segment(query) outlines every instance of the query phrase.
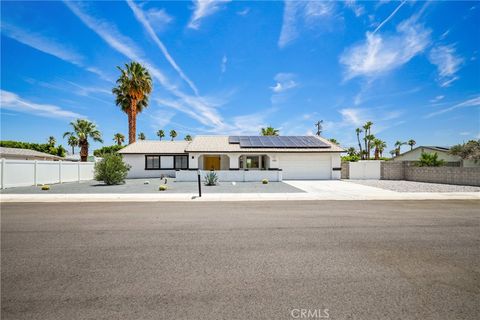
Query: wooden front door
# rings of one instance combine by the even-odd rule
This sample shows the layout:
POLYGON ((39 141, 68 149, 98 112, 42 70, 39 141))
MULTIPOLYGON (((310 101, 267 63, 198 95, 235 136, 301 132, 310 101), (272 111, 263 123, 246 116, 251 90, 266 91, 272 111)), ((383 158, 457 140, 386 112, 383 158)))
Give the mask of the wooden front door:
POLYGON ((204 170, 220 170, 220 156, 206 156, 204 160, 204 170))

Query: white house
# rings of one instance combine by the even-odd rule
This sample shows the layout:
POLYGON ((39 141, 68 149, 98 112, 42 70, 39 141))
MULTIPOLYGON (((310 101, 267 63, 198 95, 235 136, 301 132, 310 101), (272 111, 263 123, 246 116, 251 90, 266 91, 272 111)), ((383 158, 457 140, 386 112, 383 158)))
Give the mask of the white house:
POLYGON ((422 153, 438 153, 438 159, 447 162, 455 162, 464 167, 471 167, 480 166, 480 162, 475 163, 474 161, 470 160, 462 160, 460 156, 453 155, 449 153, 450 149, 449 147, 431 146, 419 146, 398 156, 393 159, 395 161, 418 161, 420 158, 422 153))
POLYGON ((341 162, 340 155, 345 150, 321 137, 311 136, 197 136, 191 141, 138 141, 126 147, 119 151, 124 157, 125 162, 131 165, 128 178, 147 178, 165 176, 175 176, 177 181, 196 181, 198 170, 208 171, 215 170, 221 181, 258 181, 265 179, 272 181, 303 179, 340 179, 341 162))

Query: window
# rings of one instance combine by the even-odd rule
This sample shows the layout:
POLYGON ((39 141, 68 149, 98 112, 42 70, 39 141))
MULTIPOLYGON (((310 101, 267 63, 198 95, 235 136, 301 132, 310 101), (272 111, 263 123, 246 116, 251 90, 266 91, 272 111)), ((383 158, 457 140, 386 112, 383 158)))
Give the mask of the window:
POLYGON ((175 169, 188 169, 188 156, 175 156, 175 169))
POLYGON ((260 163, 259 156, 247 156, 246 159, 246 168, 251 169, 256 169, 260 168, 260 163))
POLYGON ((173 169, 174 167, 174 156, 161 156, 160 159, 160 168, 163 169, 173 169))
POLYGON ((151 170, 160 169, 160 156, 146 156, 146 162, 145 169, 147 170, 151 170))

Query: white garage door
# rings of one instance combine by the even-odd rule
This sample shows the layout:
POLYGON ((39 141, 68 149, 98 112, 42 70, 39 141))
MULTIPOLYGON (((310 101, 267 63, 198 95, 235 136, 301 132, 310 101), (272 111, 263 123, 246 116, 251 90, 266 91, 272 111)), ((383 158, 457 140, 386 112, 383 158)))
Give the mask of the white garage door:
POLYGON ((286 157, 281 159, 280 166, 283 171, 282 175, 284 180, 314 180, 331 179, 331 163, 330 159, 321 158, 303 157, 286 157))

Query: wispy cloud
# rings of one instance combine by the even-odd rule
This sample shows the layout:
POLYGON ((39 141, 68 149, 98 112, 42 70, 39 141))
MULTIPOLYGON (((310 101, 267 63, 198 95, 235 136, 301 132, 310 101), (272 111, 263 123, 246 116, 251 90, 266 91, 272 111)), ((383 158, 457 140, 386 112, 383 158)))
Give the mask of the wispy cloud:
POLYGON ((170 110, 158 110, 152 113, 151 116, 152 122, 152 128, 157 129, 155 130, 163 129, 169 124, 171 123, 171 119, 175 116, 175 112, 174 112, 170 110))
POLYGON ((228 60, 226 55, 225 54, 222 58, 221 63, 221 72, 222 74, 226 72, 227 66, 227 64, 228 60))
POLYGON ((335 2, 319 1, 285 1, 284 4, 283 22, 279 39, 278 46, 281 48, 285 47, 299 36, 299 32, 300 24, 304 24, 311 28, 318 22, 322 21, 322 20, 333 16, 335 11, 335 2))
POLYGON ((438 95, 436 96, 432 99, 429 101, 432 103, 436 103, 443 99, 444 99, 445 96, 443 95, 438 95))
POLYGON ((367 32, 365 41, 346 50, 340 57, 340 62, 346 67, 345 76, 347 80, 355 77, 362 76, 371 78, 395 69, 407 63, 414 57, 424 51, 430 42, 430 30, 425 29, 422 25, 415 23, 416 19, 409 19, 404 21, 397 26, 397 33, 393 35, 383 35, 367 32))
POLYGON ((373 32, 374 33, 375 33, 381 29, 386 23, 392 19, 399 10, 406 2, 407 1, 402 1, 390 15, 384 20, 379 24, 373 32))
POLYGON ((133 1, 127 0, 127 3, 133 12, 136 18, 142 25, 150 37, 160 49, 166 59, 172 67, 176 70, 179 75, 190 87, 194 92, 194 93, 198 95, 198 90, 194 83, 188 78, 172 57, 163 43, 159 38, 151 25, 142 9, 137 6, 133 1))
POLYGON ((430 113, 425 116, 425 118, 429 118, 445 113, 452 111, 456 109, 467 107, 473 107, 480 106, 480 96, 477 96, 477 97, 470 99, 464 101, 456 104, 450 107, 446 108, 430 113))
POLYGON ((194 11, 189 23, 188 27, 192 29, 199 29, 201 20, 208 16, 212 15, 220 9, 223 4, 230 2, 230 0, 194 0, 194 11))
POLYGON ((456 53, 455 47, 452 45, 447 46, 439 46, 432 48, 429 54, 429 59, 431 63, 437 66, 438 74, 438 80, 441 87, 448 87, 453 81, 460 79, 456 74, 460 68, 464 61, 464 59, 458 56, 456 53))
POLYGON ((37 50, 55 57, 84 69, 99 76, 105 80, 110 81, 112 80, 99 69, 91 66, 86 66, 84 62, 85 58, 73 49, 63 44, 61 44, 57 41, 38 32, 24 29, 2 20, 1 25, 1 30, 4 35, 37 50))
POLYGON ((269 88, 275 93, 281 93, 294 88, 298 86, 298 83, 295 81, 296 75, 291 73, 278 73, 274 78, 276 84, 269 88))
POLYGON ((145 11, 144 11, 149 23, 156 32, 160 32, 166 29, 168 25, 172 23, 174 19, 173 17, 168 14, 165 10, 166 9, 151 8, 145 11))
POLYGON ((77 118, 85 118, 83 115, 67 110, 55 105, 35 103, 25 99, 14 93, 6 90, 0 90, 0 98, 2 109, 8 109, 14 111, 26 113, 44 117, 69 119, 69 120, 77 118))
POLYGON ((355 0, 348 0, 346 1, 345 2, 345 6, 353 11, 356 17, 358 17, 362 16, 365 12, 365 8, 361 5, 355 0))

